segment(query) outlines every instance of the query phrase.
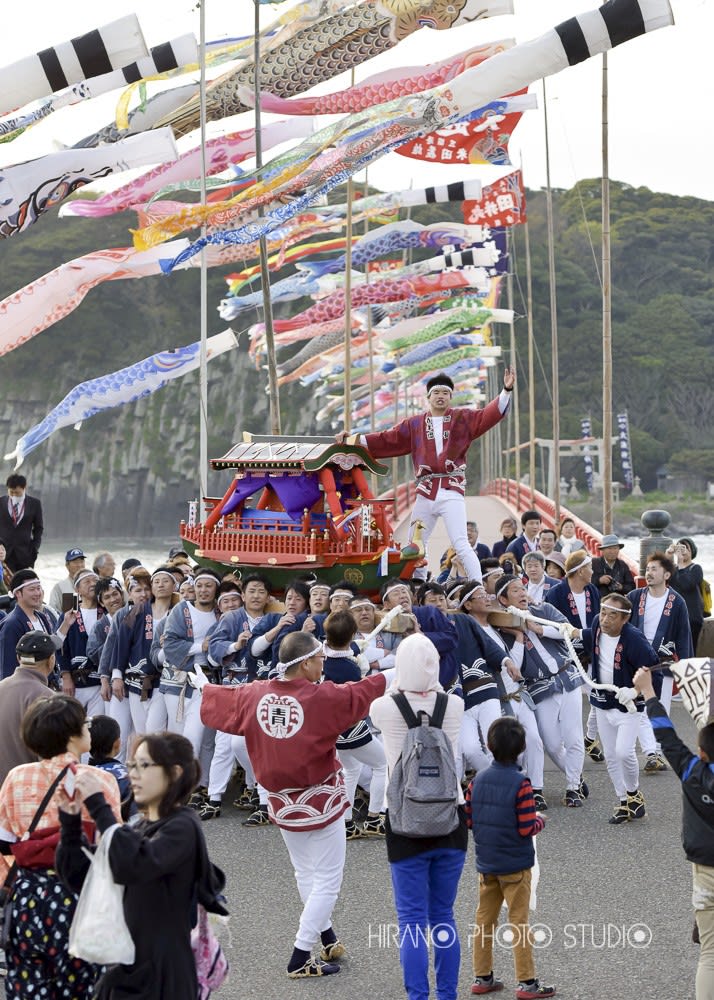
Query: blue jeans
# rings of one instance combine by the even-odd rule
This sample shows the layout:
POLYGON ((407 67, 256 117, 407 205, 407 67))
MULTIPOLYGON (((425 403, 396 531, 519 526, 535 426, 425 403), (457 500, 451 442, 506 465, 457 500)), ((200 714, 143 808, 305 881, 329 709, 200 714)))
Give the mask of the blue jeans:
POLYGON ((437 1000, 456 1000, 461 951, 459 938, 454 920, 453 909, 459 881, 465 860, 466 851, 449 848, 437 848, 391 864, 390 867, 399 927, 400 957, 405 987, 409 1000, 429 1000, 429 942, 433 945, 437 1000))

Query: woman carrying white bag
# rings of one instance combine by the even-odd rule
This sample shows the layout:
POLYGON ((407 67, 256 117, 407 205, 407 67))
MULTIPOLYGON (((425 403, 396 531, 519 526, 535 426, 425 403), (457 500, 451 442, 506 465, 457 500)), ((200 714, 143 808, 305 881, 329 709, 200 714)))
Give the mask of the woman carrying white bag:
MULTIPOLYGON (((181 735, 165 733, 142 737, 134 749, 134 759, 126 762, 134 796, 145 818, 135 825, 117 825, 94 774, 83 773, 77 780, 75 798, 64 802, 60 814, 62 835, 57 854, 57 869, 66 886, 80 889, 91 866, 83 845, 78 809, 83 802, 103 835, 110 835, 98 861, 105 852, 114 881, 124 887, 123 904, 124 918, 135 947, 134 963, 112 965, 100 980, 95 996, 101 1000, 197 1000, 201 994, 192 944, 192 929, 199 921, 199 908, 223 915, 227 914, 221 894, 225 881, 223 873, 210 862, 201 826, 196 814, 185 805, 198 781, 198 767, 191 744, 181 735)), ((71 936, 72 946, 83 953, 96 941, 119 935, 106 907, 108 926, 74 926, 71 936)), ((92 880, 101 881, 101 872, 93 872, 92 880)), ((83 910, 81 896, 76 920, 83 910)), ((113 892, 107 879, 107 894, 113 892)))

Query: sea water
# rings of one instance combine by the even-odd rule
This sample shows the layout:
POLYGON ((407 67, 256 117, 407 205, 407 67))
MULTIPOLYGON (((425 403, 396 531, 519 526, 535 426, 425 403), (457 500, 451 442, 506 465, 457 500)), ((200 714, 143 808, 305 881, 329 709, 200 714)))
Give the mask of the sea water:
MULTIPOLYGON (((116 562, 116 574, 119 578, 121 563, 128 558, 138 558, 145 567, 151 571, 166 561, 170 548, 180 543, 177 538, 140 540, 114 539, 85 542, 82 547, 87 557, 87 567, 91 567, 94 556, 101 551, 110 551, 116 562)), ((66 552, 74 543, 70 541, 61 544, 50 542, 43 544, 35 567, 48 595, 55 583, 66 577, 64 558, 66 552)), ((714 535, 692 535, 699 552, 695 560, 701 566, 705 577, 714 585, 714 535)), ((640 536, 622 537, 625 547, 623 552, 639 566, 640 536)))

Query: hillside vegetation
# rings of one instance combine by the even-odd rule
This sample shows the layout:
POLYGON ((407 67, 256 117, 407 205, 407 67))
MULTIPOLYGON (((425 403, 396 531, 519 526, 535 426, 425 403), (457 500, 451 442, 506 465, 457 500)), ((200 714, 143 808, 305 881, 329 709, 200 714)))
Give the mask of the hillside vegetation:
MULTIPOLYGON (((714 478, 714 391, 712 253, 714 207, 710 203, 612 183, 614 410, 629 410, 635 469, 648 489, 660 464, 699 469, 714 478)), ((32 491, 43 498, 50 532, 58 537, 81 528, 84 536, 170 534, 198 489, 198 375, 192 373, 149 398, 88 420, 80 431, 60 430, 28 457, 23 467, 32 491)), ((106 283, 90 292, 77 311, 0 360, 0 455, 13 450, 17 437, 38 421, 77 383, 123 367, 158 351, 199 339, 199 273, 194 270, 173 275, 106 283)), ((598 272, 600 225, 600 182, 588 181, 554 195, 560 353, 561 436, 578 437, 581 417, 591 415, 597 433, 601 414, 601 296, 598 272)), ((108 219, 86 220, 45 216, 30 231, 0 244, 0 297, 5 297, 62 263, 95 249, 128 244, 136 216, 125 213, 108 219)), ((221 456, 244 429, 265 434, 269 426, 264 370, 257 371, 248 357, 245 333, 237 350, 209 364, 209 455, 221 456)), ((528 198, 533 274, 535 334, 539 359, 535 386, 538 436, 550 437, 550 326, 544 193, 530 192, 528 198)), ((313 389, 291 386, 281 394, 283 433, 326 433, 313 422, 319 402, 313 389)), ((225 292, 224 275, 239 266, 209 271, 209 334, 225 328, 215 309, 225 292)), ((521 381, 521 440, 527 435, 526 320, 517 323, 518 364, 521 381)), ((522 317, 525 283, 523 228, 515 231, 516 311, 522 317)), ((460 207, 428 206, 413 210, 412 217, 424 223, 460 217, 460 207)), ((276 315, 293 314, 311 303, 302 301, 277 306, 276 315)), ((209 492, 224 493, 225 475, 211 474, 209 492)), ((235 328, 245 330, 261 318, 255 311, 244 314, 235 328)))

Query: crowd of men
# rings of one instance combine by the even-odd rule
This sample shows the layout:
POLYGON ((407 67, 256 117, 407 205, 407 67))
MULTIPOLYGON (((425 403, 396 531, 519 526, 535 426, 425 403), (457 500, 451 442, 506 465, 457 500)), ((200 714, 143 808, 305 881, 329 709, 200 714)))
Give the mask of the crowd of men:
MULTIPOLYGON (((201 787, 193 802, 204 820, 217 817, 237 763, 245 774, 244 788, 235 804, 249 811, 248 826, 268 825, 267 794, 256 782, 243 738, 207 729, 201 719, 201 692, 191 682, 196 665, 215 683, 233 686, 267 678, 275 671, 281 642, 290 632, 307 631, 325 645, 324 677, 342 683, 393 669, 395 650, 406 635, 420 631, 433 642, 440 656, 440 682, 445 690, 460 694, 465 704, 461 749, 463 775, 483 769, 491 760, 486 738, 490 724, 501 715, 517 717, 527 732, 522 764, 532 783, 538 809, 548 809, 543 777, 545 752, 563 774, 558 798, 568 808, 581 808, 590 794, 582 776, 585 753, 606 764, 618 800, 609 821, 617 825, 642 818, 647 810, 639 785, 638 740, 646 758, 644 771, 653 775, 667 767, 632 678, 640 666, 654 667, 655 688, 667 710, 673 693, 667 662, 693 655, 686 605, 668 583, 676 568, 665 553, 653 553, 647 563, 646 586, 635 590, 616 536, 604 537, 599 560, 572 543, 565 558, 554 533, 542 527, 537 511, 522 515, 520 536, 508 518, 492 554, 470 522, 467 539, 481 567, 482 580, 464 578, 462 562, 452 549, 444 554, 436 580, 385 579, 378 597, 362 593, 346 579, 330 585, 312 576, 294 579, 278 600, 270 576, 258 571, 241 577, 195 565, 181 548, 172 549, 164 564, 150 571, 135 558, 124 563, 118 576, 112 555, 100 552, 89 569, 81 547, 66 552, 67 577, 55 586, 46 603, 40 576, 31 567, 15 571, 9 585, 16 606, 0 620, 0 675, 9 679, 18 667, 18 640, 32 630, 57 636, 56 664, 46 671, 52 686, 79 699, 90 716, 107 714, 119 722, 122 761, 133 732, 182 732, 191 742, 202 769, 201 787), (583 664, 595 682, 620 689, 592 688, 583 674, 583 664), (590 711, 584 728, 582 694, 589 696, 590 711), (575 643, 581 663, 573 662, 571 642, 575 643), (512 608, 517 616, 495 616, 512 608)), ((368 720, 342 735, 338 746, 354 811, 347 839, 384 834, 385 760, 378 734, 368 720)))

